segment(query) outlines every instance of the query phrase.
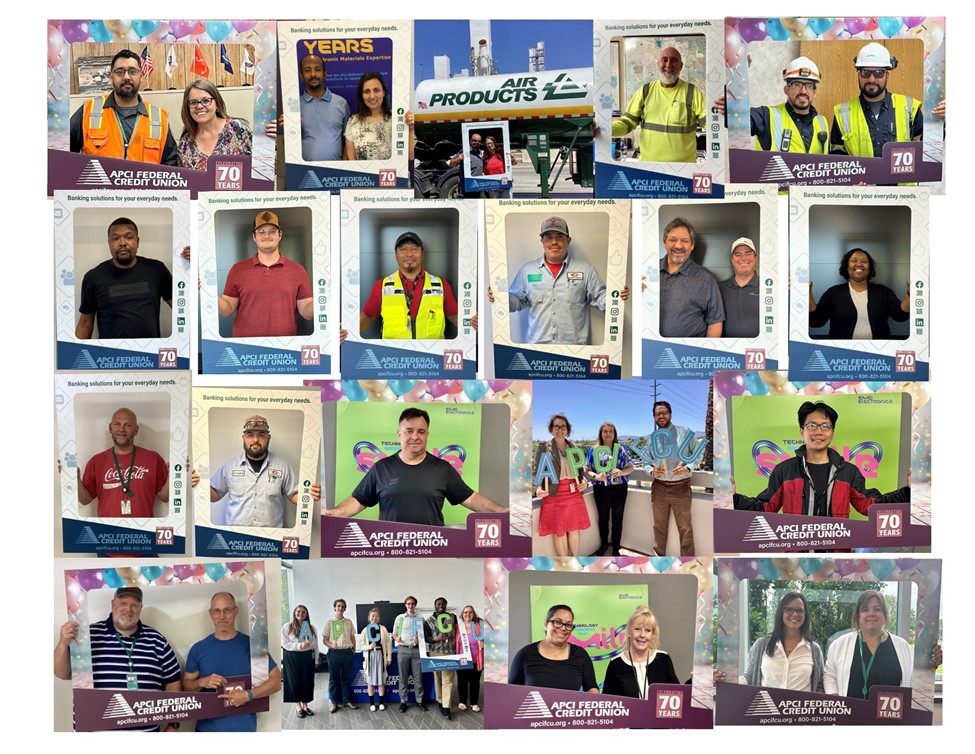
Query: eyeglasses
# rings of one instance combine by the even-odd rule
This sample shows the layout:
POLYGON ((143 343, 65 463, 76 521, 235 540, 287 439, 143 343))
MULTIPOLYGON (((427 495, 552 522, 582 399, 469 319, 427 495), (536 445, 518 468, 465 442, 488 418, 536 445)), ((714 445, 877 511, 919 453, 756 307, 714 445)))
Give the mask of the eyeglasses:
POLYGON ((568 426, 564 424, 553 424, 552 427, 553 430, 567 430, 568 426))
POLYGON ((804 616, 806 612, 804 608, 786 607, 783 613, 788 616, 804 616))
POLYGON ((142 73, 140 68, 133 67, 131 68, 117 68, 112 70, 112 74, 117 77, 121 78, 127 75, 134 78, 142 73))
POLYGON ((554 628, 559 629, 564 629, 570 632, 574 630, 576 624, 565 622, 559 619, 552 619, 547 622, 552 624, 554 628))
POLYGON ((787 85, 790 89, 797 90, 815 91, 818 85, 814 82, 800 81, 790 81, 787 85))
POLYGON ((188 100, 188 105, 191 109, 195 109, 201 106, 207 109, 214 102, 214 98, 210 97, 205 97, 200 99, 194 99, 188 100))
POLYGON ((275 236, 280 233, 280 229, 274 228, 270 229, 260 229, 255 231, 255 235, 264 237, 275 236))
POLYGON ((862 69, 858 69, 858 74, 861 79, 865 79, 873 78, 879 80, 885 77, 888 72, 886 69, 862 69))
POLYGON ((816 423, 812 422, 808 422, 803 425, 803 429, 810 432, 819 429, 823 431, 831 431, 834 425, 830 422, 816 423))

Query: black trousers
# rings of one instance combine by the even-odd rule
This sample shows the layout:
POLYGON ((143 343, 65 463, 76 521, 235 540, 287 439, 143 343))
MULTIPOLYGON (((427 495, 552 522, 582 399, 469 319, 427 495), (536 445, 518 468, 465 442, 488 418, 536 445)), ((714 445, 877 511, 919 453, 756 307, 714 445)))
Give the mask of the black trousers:
POLYGON ((627 484, 618 484, 616 485, 593 485, 593 493, 598 515, 598 528, 600 539, 600 554, 602 554, 609 543, 610 525, 610 519, 612 515, 611 541, 613 554, 618 555, 620 551, 624 510, 628 488, 627 484))

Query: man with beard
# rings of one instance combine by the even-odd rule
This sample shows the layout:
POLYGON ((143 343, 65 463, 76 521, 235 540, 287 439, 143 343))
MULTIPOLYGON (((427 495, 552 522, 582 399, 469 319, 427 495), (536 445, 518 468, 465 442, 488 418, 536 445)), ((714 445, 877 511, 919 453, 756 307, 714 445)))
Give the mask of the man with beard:
POLYGON ((360 315, 360 334, 364 335, 378 318, 382 319, 381 337, 388 339, 443 339, 445 335, 445 322, 449 321, 456 327, 458 320, 458 306, 449 282, 423 269, 424 244, 416 233, 407 231, 398 236, 394 246, 398 271, 375 282, 370 295, 360 315))
MULTIPOLYGON (((750 108, 751 133, 754 138, 754 148, 762 150, 814 154, 823 154, 827 153, 828 128, 826 119, 817 112, 813 104, 818 86, 821 82, 820 73, 815 63, 807 57, 798 57, 790 62, 783 72, 785 103, 769 106, 750 108)), ((719 103, 719 110, 724 111, 724 98, 719 103)))
MULTIPOLYGON (((479 133, 471 132, 469 136, 469 149, 467 154, 462 150, 446 161, 447 167, 461 166, 465 159, 470 160, 470 177, 478 177, 483 175, 484 161, 482 150, 483 139, 479 133)), ((480 198, 484 197, 484 192, 465 192, 464 187, 464 170, 461 168, 459 182, 459 195, 465 198, 480 198)))
POLYGON ((653 404, 653 415, 656 428, 653 433, 664 432, 671 434, 670 454, 651 469, 652 482, 651 496, 656 554, 661 557, 666 556, 671 510, 673 512, 680 538, 680 555, 685 556, 695 556, 691 513, 692 497, 690 482, 691 472, 679 457, 679 450, 684 444, 689 434, 693 434, 689 428, 673 425, 671 421, 672 411, 671 404, 666 401, 658 401, 653 404))
POLYGON ((97 321, 99 339, 137 339, 161 337, 160 316, 161 300, 171 306, 173 282, 171 273, 162 261, 139 256, 139 231, 135 222, 125 217, 118 217, 108 228, 108 242, 111 258, 85 273, 82 281, 80 315, 76 328, 76 337, 81 340, 92 339, 97 321))
POLYGON ((108 429, 113 441, 112 447, 93 456, 86 465, 83 476, 79 468, 78 500, 81 504, 86 505, 97 499, 97 516, 104 518, 128 517, 135 518, 151 518, 154 512, 154 503, 157 498, 164 502, 169 500, 168 468, 163 458, 155 451, 136 447, 135 440, 140 427, 134 412, 127 408, 119 408, 112 416, 108 429))
POLYGON ((612 123, 612 137, 623 136, 640 126, 640 161, 665 162, 694 163, 697 159, 697 129, 702 126, 706 113, 704 96, 700 89, 679 77, 683 67, 682 57, 676 48, 668 47, 661 51, 657 61, 658 79, 647 83, 633 95, 621 118, 612 123))
MULTIPOLYGON (((111 603, 111 613, 105 620, 91 623, 88 631, 91 650, 91 673, 94 689, 134 690, 160 692, 181 692, 179 663, 171 646, 161 633, 142 623, 140 619, 143 605, 143 593, 140 587, 122 587, 117 589, 111 603)), ((54 674, 59 679, 72 680, 71 644, 78 641, 79 625, 76 621, 67 621, 61 626, 59 639, 54 651, 54 674)), ((177 722, 164 725, 164 731, 176 731, 180 726, 177 722)), ((158 730, 157 725, 127 730, 158 730)))
POLYGON ((139 94, 142 75, 142 59, 132 50, 124 49, 115 54, 110 64, 109 77, 113 89, 111 93, 87 100, 72 116, 70 122, 70 151, 111 158, 174 166, 177 166, 177 148, 169 128, 167 111, 144 101, 139 94))
POLYGON ((735 240, 732 245, 731 258, 734 275, 719 285, 725 316, 722 331, 722 337, 756 337, 760 331, 759 316, 760 289, 756 269, 758 258, 755 244, 750 238, 742 237, 735 240))
MULTIPOLYGON (((237 631, 236 624, 239 612, 235 597, 227 592, 217 592, 211 599, 208 612, 214 626, 214 632, 192 646, 187 656, 185 670, 182 677, 182 687, 184 692, 215 691, 228 706, 238 708, 256 699, 270 696, 281 689, 281 672, 270 655, 265 652, 267 672, 266 680, 251 688, 242 688, 239 679, 245 676, 249 682, 254 674, 249 636, 237 631)), ((244 714, 196 720, 196 732, 257 732, 256 713, 244 714)), ((264 664, 263 659, 258 665, 258 670, 264 664)))
POLYGON ((835 105, 830 140, 830 153, 863 157, 882 157, 884 145, 891 142, 921 141, 923 133, 923 115, 920 101, 912 97, 887 91, 890 73, 899 63, 881 43, 871 42, 862 48, 854 60, 861 96, 835 105))
POLYGON ((309 55, 300 61, 300 76, 304 85, 304 92, 300 97, 300 112, 302 159, 308 161, 334 161, 342 159, 345 126, 350 116, 350 111, 347 100, 326 88, 326 69, 324 61, 319 56, 309 55))
MULTIPOLYGON (((227 496, 225 524, 231 526, 264 527, 282 527, 284 523, 284 503, 286 499, 297 504, 298 480, 288 462, 269 451, 270 435, 268 422, 263 416, 253 415, 246 419, 243 426, 243 453, 220 466, 210 479, 210 502, 216 502, 227 496)), ((320 499, 320 484, 312 484, 310 488, 311 498, 316 501, 320 499)))

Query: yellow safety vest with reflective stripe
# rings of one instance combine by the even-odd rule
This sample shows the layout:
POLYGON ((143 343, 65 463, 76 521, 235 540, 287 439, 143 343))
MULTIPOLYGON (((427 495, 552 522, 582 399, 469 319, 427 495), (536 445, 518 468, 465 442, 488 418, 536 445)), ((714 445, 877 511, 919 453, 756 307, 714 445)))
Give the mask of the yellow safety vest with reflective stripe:
MULTIPOLYGON (((852 156, 867 157, 874 157, 874 148, 866 118, 859 97, 841 103, 834 107, 834 118, 841 132, 846 153, 852 156)), ((910 133, 911 125, 921 105, 920 101, 908 96, 890 93, 892 106, 894 110, 895 134, 894 142, 911 142, 910 133)))
POLYGON ((142 100, 148 112, 148 118, 142 115, 138 117, 128 144, 126 146, 123 129, 113 108, 105 106, 108 94, 85 101, 83 116, 83 153, 112 158, 159 164, 162 160, 168 129, 167 112, 142 100))
POLYGON ((706 112, 703 93, 694 85, 679 79, 675 90, 665 88, 657 81, 647 82, 631 99, 620 119, 613 122, 613 136, 622 136, 640 125, 640 160, 655 162, 697 162, 697 129, 706 112))
MULTIPOLYGON (((767 106, 768 114, 768 120, 771 131, 771 142, 770 151, 785 151, 798 153, 819 154, 824 154, 828 152, 829 131, 826 119, 821 115, 817 114, 813 119, 813 136, 810 148, 807 152, 803 136, 783 103, 775 106, 767 106), (788 148, 782 149, 783 139, 789 135, 788 148), (821 141, 817 135, 823 133, 824 137, 821 141)), ((758 137, 754 137, 754 149, 763 150, 758 137)))
POLYGON ((390 339, 443 339, 445 334, 444 291, 443 281, 438 277, 424 271, 424 287, 414 293, 420 299, 415 321, 411 320, 403 283, 399 271, 383 279, 381 301, 382 337, 390 339))

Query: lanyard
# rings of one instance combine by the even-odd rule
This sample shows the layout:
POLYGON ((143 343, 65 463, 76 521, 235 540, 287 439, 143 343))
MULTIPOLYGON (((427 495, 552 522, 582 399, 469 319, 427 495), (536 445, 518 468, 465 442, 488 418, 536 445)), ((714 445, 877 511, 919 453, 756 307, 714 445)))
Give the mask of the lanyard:
POLYGON ((112 455, 115 467, 118 474, 121 487, 126 496, 132 498, 134 495, 130 486, 135 462, 136 452, 136 448, 134 445, 127 478, 123 478, 117 455, 113 445, 112 451, 112 455))
POLYGON ((636 664, 632 657, 632 655, 628 650, 627 654, 635 679, 640 690, 640 698, 646 700, 648 692, 648 663, 641 663, 644 668, 643 684, 641 684, 636 664))
POLYGON ((132 639, 131 646, 127 646, 123 641, 121 636, 117 631, 116 636, 117 641, 125 652, 127 657, 129 673, 133 673, 133 659, 132 659, 136 642, 135 636, 132 639))
MULTIPOLYGON (((868 698, 868 677, 880 648, 880 643, 878 643, 877 652, 872 654, 869 663, 864 663, 864 656, 865 646, 862 640, 862 636, 859 631, 857 637, 859 646, 861 667, 863 675, 863 681, 862 694, 864 699, 868 698)), ((881 635, 881 643, 884 637, 881 635)))

